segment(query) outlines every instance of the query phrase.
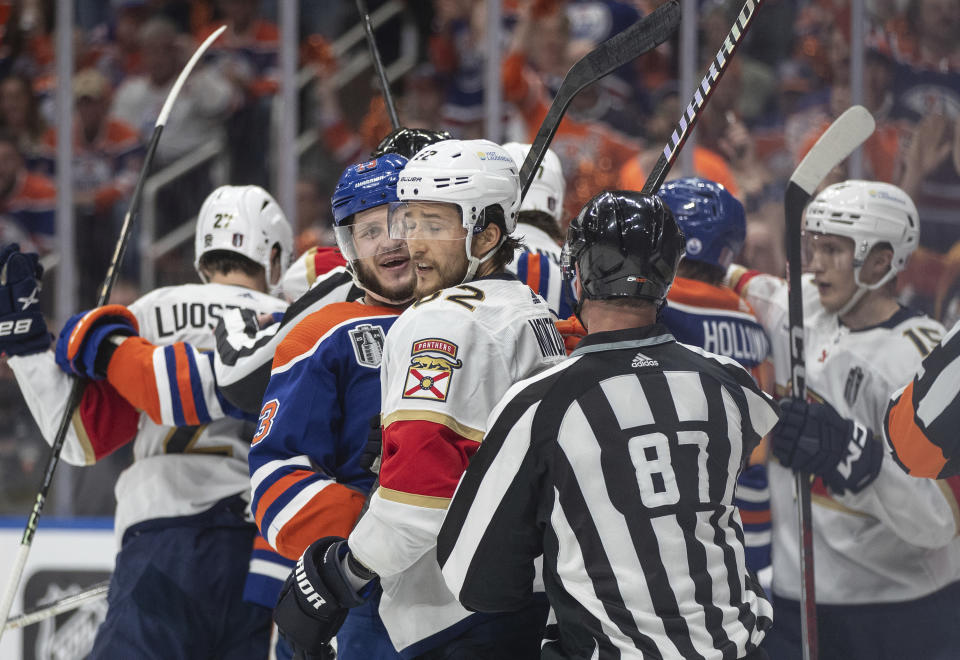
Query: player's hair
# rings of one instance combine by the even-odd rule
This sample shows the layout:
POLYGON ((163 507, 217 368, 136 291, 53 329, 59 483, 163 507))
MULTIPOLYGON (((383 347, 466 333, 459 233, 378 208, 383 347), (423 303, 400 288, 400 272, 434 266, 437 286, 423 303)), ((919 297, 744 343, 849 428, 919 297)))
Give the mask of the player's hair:
POLYGON ((627 309, 644 310, 648 309, 657 310, 658 305, 654 301, 637 298, 614 298, 612 299, 591 300, 591 304, 598 304, 612 307, 620 309, 627 309))
POLYGON ((507 234, 505 230, 505 221, 503 209, 498 205, 485 206, 482 217, 484 225, 496 224, 505 238, 490 259, 494 272, 502 271, 513 261, 517 250, 523 248, 524 244, 520 238, 507 234))
POLYGON ((250 277, 255 277, 265 273, 265 267, 238 253, 226 250, 213 250, 202 255, 199 260, 199 266, 208 273, 226 275, 236 270, 250 277))
POLYGON ((518 223, 524 223, 542 230, 558 243, 562 243, 565 239, 565 235, 553 217, 544 211, 528 210, 521 210, 518 215, 518 223))
POLYGON ((721 285, 725 278, 726 272, 723 267, 713 264, 701 261, 682 259, 678 267, 677 275, 685 278, 703 282, 717 286, 721 285))

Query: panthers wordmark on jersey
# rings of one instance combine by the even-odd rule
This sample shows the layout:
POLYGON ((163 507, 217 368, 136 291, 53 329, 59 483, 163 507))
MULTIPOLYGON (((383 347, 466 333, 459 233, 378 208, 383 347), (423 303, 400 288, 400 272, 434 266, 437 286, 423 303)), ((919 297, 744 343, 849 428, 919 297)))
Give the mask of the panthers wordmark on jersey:
POLYGON ((349 546, 359 561, 379 574, 383 591, 379 612, 397 650, 411 654, 428 647, 470 615, 446 588, 436 558, 436 539, 447 505, 468 462, 476 451, 486 429, 487 415, 512 384, 566 359, 563 342, 552 323, 552 316, 543 299, 509 274, 488 276, 423 297, 399 317, 388 333, 381 368, 383 447, 379 489, 371 496, 369 508, 350 535, 349 546))

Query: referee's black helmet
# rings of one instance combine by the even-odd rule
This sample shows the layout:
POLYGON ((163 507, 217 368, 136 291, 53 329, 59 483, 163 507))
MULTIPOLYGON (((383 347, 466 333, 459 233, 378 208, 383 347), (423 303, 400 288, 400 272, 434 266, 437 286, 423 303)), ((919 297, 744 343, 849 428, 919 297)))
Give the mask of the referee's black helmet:
POLYGON ((445 130, 435 130, 400 127, 395 129, 380 142, 371 154, 371 158, 378 158, 387 153, 395 153, 410 159, 423 148, 440 141, 451 139, 451 134, 445 130))
POLYGON ((634 191, 604 191, 592 198, 570 224, 563 254, 564 278, 573 280, 578 266, 584 298, 596 300, 623 298, 640 298, 662 304, 673 282, 678 264, 684 253, 685 239, 671 211, 659 197, 634 191))

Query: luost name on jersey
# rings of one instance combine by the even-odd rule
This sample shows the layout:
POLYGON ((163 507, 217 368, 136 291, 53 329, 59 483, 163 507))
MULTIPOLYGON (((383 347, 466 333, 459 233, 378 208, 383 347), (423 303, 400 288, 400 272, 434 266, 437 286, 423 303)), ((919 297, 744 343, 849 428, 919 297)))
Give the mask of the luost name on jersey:
MULTIPOLYGON (((189 326, 200 329, 213 329, 225 309, 245 309, 238 305, 230 304, 196 302, 190 303, 184 302, 162 307, 158 306, 154 310, 159 338, 169 337, 189 326)), ((252 315, 257 313, 253 310, 248 310, 252 315)))
POLYGON ((703 331, 703 348, 707 351, 740 360, 746 360, 754 362, 761 362, 767 357, 769 350, 768 340, 762 329, 758 327, 752 327, 732 321, 703 319, 702 323, 703 331))

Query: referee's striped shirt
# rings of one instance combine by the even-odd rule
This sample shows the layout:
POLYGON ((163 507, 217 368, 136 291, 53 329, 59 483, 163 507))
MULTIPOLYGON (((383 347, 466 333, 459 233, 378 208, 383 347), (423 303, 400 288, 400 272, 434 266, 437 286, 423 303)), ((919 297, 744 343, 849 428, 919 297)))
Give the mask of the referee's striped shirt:
POLYGON ((772 610, 759 585, 745 569, 742 525, 733 500, 736 477, 751 449, 779 418, 775 403, 759 390, 748 373, 732 360, 677 343, 664 326, 658 325, 588 335, 567 362, 512 387, 490 416, 487 435, 459 485, 439 535, 438 556, 448 587, 467 608, 478 611, 508 611, 520 607, 531 594, 535 576, 534 559, 543 554, 543 580, 558 623, 559 639, 545 645, 544 658, 739 658, 754 650, 771 624, 772 610))
POLYGON ((892 396, 884 422, 884 433, 892 449, 895 460, 909 473, 914 476, 942 479, 960 474, 960 369, 960 322, 958 322, 933 350, 924 358, 921 369, 911 383, 892 396))

